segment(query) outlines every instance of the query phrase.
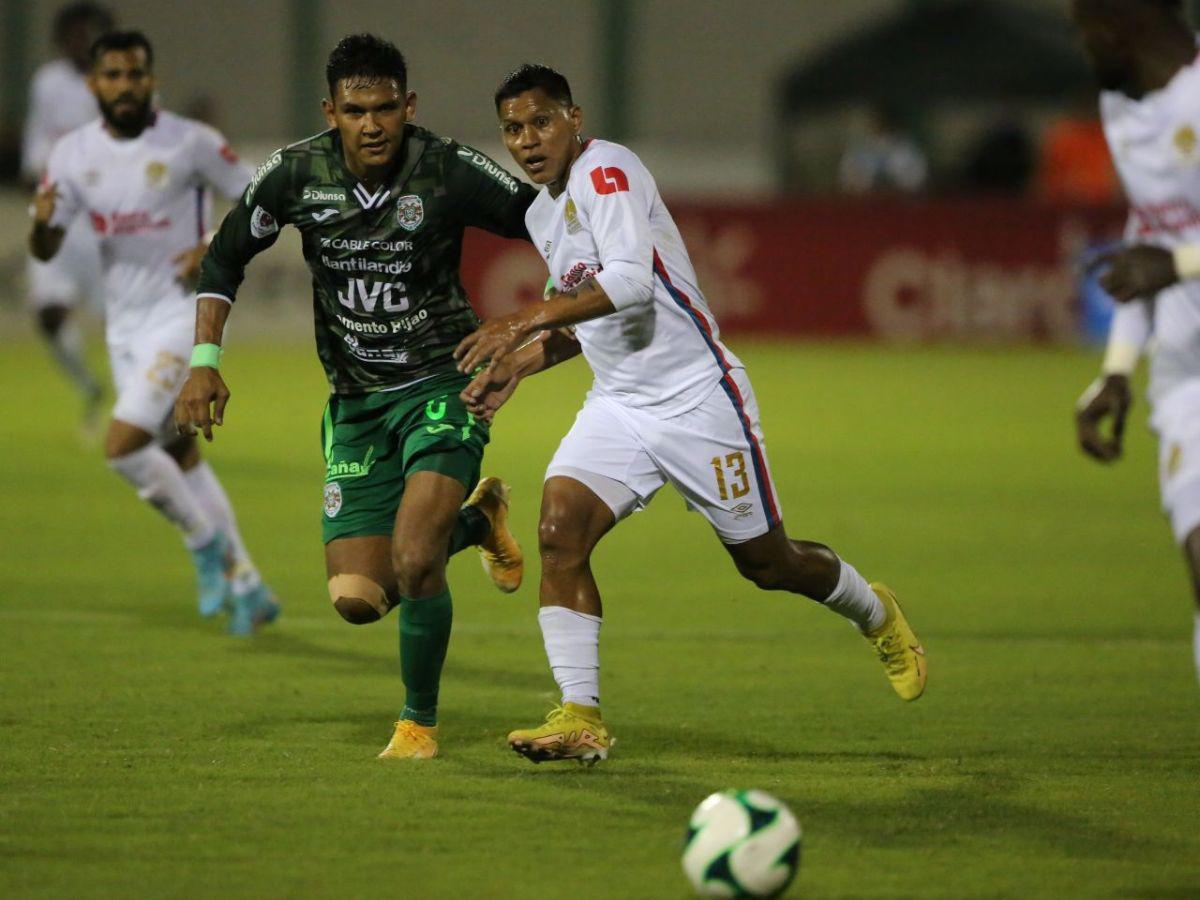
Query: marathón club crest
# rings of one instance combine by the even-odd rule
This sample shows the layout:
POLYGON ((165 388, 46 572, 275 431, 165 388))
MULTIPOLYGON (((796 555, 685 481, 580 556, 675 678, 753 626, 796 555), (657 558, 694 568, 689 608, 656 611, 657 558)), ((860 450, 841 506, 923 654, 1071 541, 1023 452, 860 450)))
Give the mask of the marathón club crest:
POLYGON ((411 194, 402 196, 397 199, 396 212, 397 224, 401 227, 410 232, 414 231, 422 224, 424 216, 423 202, 420 196, 411 194))

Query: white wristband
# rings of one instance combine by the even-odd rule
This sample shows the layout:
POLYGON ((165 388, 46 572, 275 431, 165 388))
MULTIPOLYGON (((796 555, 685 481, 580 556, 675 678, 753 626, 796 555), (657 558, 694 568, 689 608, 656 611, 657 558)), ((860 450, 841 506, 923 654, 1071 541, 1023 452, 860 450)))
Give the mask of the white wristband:
POLYGON ((1176 247, 1173 251, 1174 264, 1180 280, 1186 280, 1200 277, 1200 244, 1184 244, 1176 247))
POLYGON ((1104 375, 1130 375, 1136 367, 1142 348, 1138 345, 1117 339, 1109 341, 1102 364, 1101 370, 1104 375))

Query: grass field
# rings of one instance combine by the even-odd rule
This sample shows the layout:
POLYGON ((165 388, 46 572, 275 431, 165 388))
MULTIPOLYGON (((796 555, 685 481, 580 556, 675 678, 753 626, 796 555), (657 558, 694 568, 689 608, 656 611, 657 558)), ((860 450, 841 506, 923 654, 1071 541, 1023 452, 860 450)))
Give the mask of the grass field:
MULTIPOLYGON (((423 765, 377 762, 400 703, 395 618, 360 629, 341 623, 327 601, 319 537, 322 471, 317 432, 325 389, 309 343, 235 342, 224 367, 235 397, 210 457, 230 491, 252 550, 286 607, 272 631, 239 643, 195 615, 189 565, 177 537, 75 438, 75 403, 34 343, 8 340, 1 355, 0 661, 0 897, 513 897, 682 898, 688 895, 677 857, 689 810, 713 789, 762 787, 788 802, 806 827, 803 869, 790 895, 812 897, 1200 897, 1200 700, 1190 655, 1191 610, 1183 568, 1157 509, 1152 442, 1139 404, 1125 462, 1106 470, 1075 452, 1069 413, 1095 359, 1064 351, 826 347, 733 341, 757 384, 772 462, 792 535, 827 541, 869 576, 897 587, 930 655, 930 689, 918 704, 897 701, 867 646, 844 622, 798 597, 761 593, 738 578, 704 523, 668 491, 605 540, 597 564, 607 602, 602 657, 606 716, 621 741, 611 760, 592 770, 527 764, 503 748, 506 730, 539 720, 554 698, 535 621, 537 561, 518 595, 494 594, 471 552, 453 561, 456 628, 442 688, 442 758, 423 765)), ((517 533, 532 544, 542 469, 579 403, 588 378, 579 361, 525 387, 496 427, 486 468, 513 483, 517 533)))

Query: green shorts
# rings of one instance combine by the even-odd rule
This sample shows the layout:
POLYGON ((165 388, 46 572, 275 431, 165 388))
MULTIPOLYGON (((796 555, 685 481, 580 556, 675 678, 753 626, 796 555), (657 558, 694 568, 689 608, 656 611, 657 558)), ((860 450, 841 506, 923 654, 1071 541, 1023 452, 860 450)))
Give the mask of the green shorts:
POLYGON ((407 476, 416 471, 434 471, 456 479, 470 491, 478 481, 484 449, 489 440, 488 424, 474 419, 458 396, 469 380, 467 376, 449 373, 431 377, 408 388, 353 396, 331 396, 323 417, 322 438, 326 462, 322 535, 325 543, 344 537, 391 534, 407 476))

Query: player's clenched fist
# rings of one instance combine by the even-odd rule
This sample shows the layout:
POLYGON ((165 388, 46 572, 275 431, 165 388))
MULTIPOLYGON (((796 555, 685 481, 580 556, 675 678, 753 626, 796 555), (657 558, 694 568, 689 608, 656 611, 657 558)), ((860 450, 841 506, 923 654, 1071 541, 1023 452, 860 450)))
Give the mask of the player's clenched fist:
POLYGON ((30 208, 30 212, 36 225, 47 225, 52 218, 55 210, 58 193, 57 184, 46 182, 39 185, 35 192, 30 208))
POLYGON ((197 366, 192 369, 176 401, 175 410, 175 420, 178 431, 187 436, 195 435, 198 429, 210 443, 213 439, 212 427, 223 423, 223 414, 230 395, 228 388, 217 370, 206 366, 197 366))
POLYGON ((1172 252, 1157 246, 1145 245, 1136 245, 1102 257, 1109 269, 1100 277, 1101 286, 1118 302, 1127 302, 1137 299, 1150 299, 1160 291, 1178 282, 1179 278, 1172 252))
POLYGON ((1115 461, 1121 455, 1124 426, 1132 401, 1128 378, 1124 375, 1112 374, 1097 380, 1086 390, 1077 403, 1075 418, 1078 442, 1084 452, 1096 459, 1105 462, 1115 461), (1110 436, 1104 437, 1103 426, 1106 420, 1111 420, 1110 436))

